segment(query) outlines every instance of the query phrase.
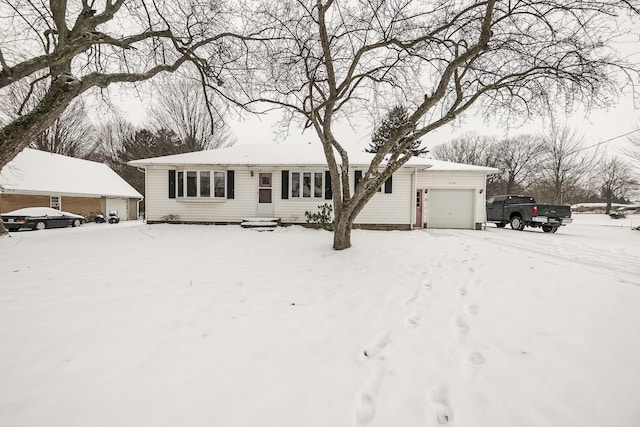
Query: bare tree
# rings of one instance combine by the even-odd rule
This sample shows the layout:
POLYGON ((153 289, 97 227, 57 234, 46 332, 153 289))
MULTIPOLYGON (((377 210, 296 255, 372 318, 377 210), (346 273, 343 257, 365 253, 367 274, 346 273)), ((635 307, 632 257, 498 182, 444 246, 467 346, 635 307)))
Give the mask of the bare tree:
POLYGON ((583 137, 567 126, 558 124, 554 122, 549 127, 545 133, 540 136, 542 149, 538 172, 539 183, 548 191, 542 196, 554 203, 563 203, 567 201, 566 194, 576 189, 583 182, 587 181, 593 173, 599 157, 597 150, 585 150, 583 142, 583 137))
POLYGON ((606 202, 606 214, 610 213, 612 202, 624 199, 628 196, 629 192, 637 188, 638 182, 633 176, 631 168, 628 164, 616 157, 608 159, 602 163, 599 169, 599 181, 601 188, 601 193, 606 202))
MULTIPOLYGON (((211 80, 217 83, 209 86, 209 91, 216 91, 224 81, 224 72, 242 51, 243 45, 238 49, 231 49, 234 43, 244 41, 261 31, 254 26, 248 35, 233 32, 232 25, 238 22, 222 2, 203 3, 193 0, 174 2, 160 2, 152 0, 123 0, 83 1, 53 0, 46 2, 20 1, 0 2, 0 13, 3 30, 0 35, 0 93, 5 94, 13 85, 26 82, 29 87, 45 85, 44 95, 33 103, 34 107, 21 109, 19 117, 4 124, 0 131, 0 168, 7 163, 39 134, 52 125, 75 98, 93 89, 103 89, 115 84, 132 84, 148 80, 163 72, 173 72, 185 64, 190 64, 204 82, 211 80)), ((29 91, 20 104, 26 106, 32 104, 33 91, 29 91)))
POLYGON ((635 133, 628 137, 629 147, 624 150, 624 154, 631 158, 634 162, 640 172, 640 125, 637 125, 635 133))
POLYGON ((435 159, 443 160, 457 163, 461 163, 482 166, 490 166, 494 167, 496 163, 494 157, 493 145, 497 143, 495 137, 484 136, 473 132, 469 132, 446 143, 434 147, 431 153, 435 159))
POLYGON ((53 124, 35 138, 28 146, 32 148, 73 157, 83 158, 89 156, 95 147, 92 143, 94 130, 92 125, 87 116, 85 105, 81 99, 77 99, 71 103, 69 107, 55 120, 53 124))
POLYGON ((191 80, 181 79, 173 81, 166 80, 162 86, 161 94, 151 109, 151 118, 158 128, 170 129, 188 146, 190 151, 197 151, 231 146, 236 142, 232 137, 229 129, 226 125, 219 105, 207 100, 199 82, 191 80))
POLYGON ((611 24, 617 14, 637 13, 630 2, 618 1, 537 0, 523 2, 473 1, 355 0, 347 2, 336 0, 284 0, 252 9, 249 17, 258 23, 272 19, 280 22, 280 37, 252 49, 249 74, 242 85, 250 100, 249 106, 267 103, 300 118, 306 127, 312 128, 322 143, 330 172, 335 217, 334 230, 334 249, 343 249, 351 246, 351 228, 354 220, 384 181, 411 158, 410 143, 450 122, 474 105, 481 105, 487 113, 507 108, 512 112, 526 114, 543 110, 557 97, 570 108, 573 103, 606 104, 619 86, 616 69, 626 67, 607 43, 615 32, 611 24), (396 130, 380 148, 353 192, 349 184, 349 157, 344 145, 334 134, 334 124, 360 111, 376 108, 370 101, 373 95, 410 108, 406 124, 396 130))
POLYGON ((496 143, 494 147, 494 154, 496 161, 494 166, 502 170, 497 180, 504 184, 504 193, 511 194, 515 191, 523 189, 530 183, 531 177, 538 167, 538 158, 540 153, 539 140, 532 135, 520 135, 513 137, 504 139, 496 143))
MULTIPOLYGON (((432 154, 435 159, 458 163, 469 164, 480 166, 498 167, 497 161, 496 138, 487 136, 480 135, 474 132, 468 132, 463 135, 448 142, 434 147, 432 154)), ((498 194, 500 185, 500 177, 497 175, 491 175, 487 177, 487 194, 498 194)))
POLYGON ((120 151, 121 151, 125 141, 134 139, 134 136, 138 130, 135 126, 121 117, 116 116, 111 120, 105 121, 97 127, 95 134, 95 143, 96 149, 89 157, 90 160, 101 162, 109 164, 112 160, 117 158, 120 151))

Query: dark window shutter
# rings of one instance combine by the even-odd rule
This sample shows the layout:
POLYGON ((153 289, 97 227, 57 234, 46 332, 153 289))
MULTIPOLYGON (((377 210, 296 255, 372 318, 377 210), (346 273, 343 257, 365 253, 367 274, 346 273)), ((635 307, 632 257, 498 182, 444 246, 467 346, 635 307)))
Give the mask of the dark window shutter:
POLYGON ((234 199, 235 192, 234 185, 234 179, 235 175, 233 170, 228 170, 227 173, 227 199, 234 199))
POLYGON ((331 176, 330 171, 325 171, 325 199, 327 200, 331 200, 332 198, 331 180, 331 176))
POLYGON ((282 171, 281 188, 281 198, 284 199, 288 199, 289 197, 289 172, 288 170, 284 170, 282 171))
POLYGON ((384 193, 388 193, 386 194, 392 193, 392 176, 391 176, 385 181, 384 188, 384 193))
POLYGON ((360 170, 356 170, 354 176, 354 192, 362 178, 362 171, 360 170))
POLYGON ((168 173, 168 196, 171 200, 176 198, 176 171, 174 170, 169 170, 168 173))

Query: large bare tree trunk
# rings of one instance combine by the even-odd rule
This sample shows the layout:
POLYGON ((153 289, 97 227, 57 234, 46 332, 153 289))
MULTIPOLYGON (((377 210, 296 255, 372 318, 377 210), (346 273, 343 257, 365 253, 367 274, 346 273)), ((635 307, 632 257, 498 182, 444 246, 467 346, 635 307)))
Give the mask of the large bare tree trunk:
POLYGON ((337 219, 334 225, 334 238, 333 249, 338 250, 348 249, 351 245, 351 233, 353 222, 354 221, 350 221, 346 215, 342 215, 339 219, 337 219))
POLYGON ((16 119, 0 129, 0 167, 8 163, 41 133, 53 124, 75 97, 79 95, 81 87, 78 81, 66 81, 63 77, 54 80, 46 94, 34 109, 16 119))

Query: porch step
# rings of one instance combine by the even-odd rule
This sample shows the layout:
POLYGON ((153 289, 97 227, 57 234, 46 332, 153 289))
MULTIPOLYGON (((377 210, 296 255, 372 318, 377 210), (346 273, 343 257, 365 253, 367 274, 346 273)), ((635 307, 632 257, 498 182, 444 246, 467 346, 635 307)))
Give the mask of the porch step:
POLYGON ((277 227, 281 224, 281 218, 244 218, 240 224, 242 228, 252 228, 260 230, 272 230, 277 227))

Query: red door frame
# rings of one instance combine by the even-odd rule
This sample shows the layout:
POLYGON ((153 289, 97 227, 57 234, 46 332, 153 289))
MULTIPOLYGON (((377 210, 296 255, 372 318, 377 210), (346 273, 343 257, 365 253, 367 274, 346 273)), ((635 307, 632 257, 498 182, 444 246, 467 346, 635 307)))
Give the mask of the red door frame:
POLYGON ((415 206, 416 208, 415 227, 420 228, 424 227, 423 226, 422 216, 423 212, 423 191, 422 189, 418 189, 417 191, 416 189, 416 197, 415 206))

